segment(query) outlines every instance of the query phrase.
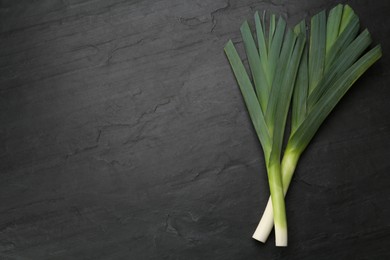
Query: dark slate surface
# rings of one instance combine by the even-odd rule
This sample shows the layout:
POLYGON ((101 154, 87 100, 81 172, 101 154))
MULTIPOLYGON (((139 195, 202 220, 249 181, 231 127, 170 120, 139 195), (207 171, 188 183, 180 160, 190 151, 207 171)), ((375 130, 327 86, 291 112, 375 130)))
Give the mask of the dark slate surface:
POLYGON ((389 259, 390 234, 389 185, 390 107, 389 103, 390 1, 346 1, 357 11, 363 25, 369 28, 375 42, 382 43, 384 56, 353 88, 330 116, 301 159, 287 202, 289 229, 289 248, 274 248, 274 237, 265 245, 250 239, 269 195, 261 151, 237 86, 223 52, 223 46, 229 38, 240 43, 239 26, 244 19, 250 19, 256 10, 268 9, 281 13, 291 24, 324 8, 332 7, 337 1, 240 1, 214 0, 200 1, 184 0, 139 1, 71 0, 17 1, 0 1, 0 259, 318 259, 389 259))

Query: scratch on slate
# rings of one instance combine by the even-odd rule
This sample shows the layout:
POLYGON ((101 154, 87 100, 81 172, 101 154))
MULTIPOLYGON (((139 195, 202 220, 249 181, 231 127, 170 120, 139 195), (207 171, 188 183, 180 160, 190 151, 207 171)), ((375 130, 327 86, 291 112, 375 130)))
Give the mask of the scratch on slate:
POLYGON ((87 146, 80 149, 78 148, 73 151, 73 152, 66 154, 65 159, 69 159, 68 158, 73 156, 76 155, 92 150, 96 149, 98 146, 98 144, 94 144, 96 145, 87 146))
POLYGON ((95 54, 99 52, 100 51, 99 47, 93 44, 88 44, 86 45, 78 46, 72 49, 71 48, 71 52, 85 51, 87 49, 91 49, 95 50, 95 54))
POLYGON ((194 213, 193 215, 191 211, 188 211, 188 213, 190 216, 192 221, 194 222, 198 222, 199 218, 200 217, 194 215, 194 213))
POLYGON ((188 26, 192 27, 200 25, 205 23, 207 22, 202 21, 197 17, 191 17, 187 18, 183 17, 181 17, 178 19, 180 23, 185 25, 188 26))
POLYGON ((215 18, 216 15, 224 11, 225 11, 231 7, 230 2, 230 0, 228 0, 225 6, 222 7, 215 10, 210 13, 212 23, 212 27, 210 31, 211 32, 213 32, 217 24, 217 22, 215 18))
POLYGON ((107 65, 109 65, 111 60, 116 52, 120 51, 121 50, 135 46, 144 42, 144 39, 142 38, 133 43, 116 48, 113 50, 111 52, 107 59, 106 64, 107 65))
POLYGON ((171 217, 168 213, 167 216, 165 223, 165 230, 168 234, 169 233, 173 234, 177 236, 181 236, 177 229, 173 226, 171 222, 172 222, 171 217))
POLYGON ((171 102, 171 98, 173 97, 169 97, 167 101, 161 103, 156 105, 153 110, 154 114, 156 112, 158 108, 166 105, 170 103, 171 102))
MULTIPOLYGON (((142 122, 142 119, 146 116, 157 112, 158 108, 159 108, 166 105, 170 104, 172 99, 175 96, 171 96, 167 98, 167 100, 162 102, 155 105, 153 109, 150 109, 142 113, 141 114, 137 119, 135 123, 131 125, 127 125, 127 126, 132 127, 134 127, 138 125, 142 122)), ((141 92, 142 94, 142 91, 141 92)))
POLYGON ((125 145, 132 143, 130 144, 135 144, 145 139, 146 139, 146 137, 139 135, 137 137, 133 138, 131 138, 127 140, 122 144, 125 145))
POLYGON ((99 143, 102 131, 103 130, 99 129, 98 132, 97 136, 95 141, 97 142, 95 143, 99 143))
POLYGON ((121 167, 125 167, 129 166, 128 164, 120 162, 120 161, 113 159, 115 160, 107 160, 103 158, 98 157, 100 158, 96 158, 95 157, 96 161, 100 162, 98 161, 102 162, 115 169, 115 165, 117 165, 121 167))
POLYGON ((274 6, 275 7, 284 7, 285 3, 282 2, 284 1, 278 1, 272 0, 268 3, 274 6))
POLYGON ((142 89, 140 89, 132 95, 132 98, 134 98, 142 94, 143 93, 142 89))

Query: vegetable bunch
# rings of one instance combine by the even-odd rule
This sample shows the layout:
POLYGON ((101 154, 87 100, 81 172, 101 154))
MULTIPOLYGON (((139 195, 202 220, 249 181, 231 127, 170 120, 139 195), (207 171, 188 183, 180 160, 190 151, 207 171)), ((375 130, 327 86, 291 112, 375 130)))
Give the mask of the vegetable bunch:
POLYGON ((350 6, 339 4, 328 12, 322 11, 311 18, 309 31, 306 30, 306 23, 304 19, 292 29, 288 28, 284 19, 273 14, 260 16, 257 11, 254 16, 255 31, 253 35, 248 22, 244 22, 240 28, 250 71, 249 76, 231 40, 226 45, 224 49, 241 91, 254 127, 263 150, 268 177, 271 196, 253 238, 262 242, 266 241, 274 225, 276 246, 287 246, 287 224, 284 197, 287 191, 297 164, 301 155, 327 116, 357 79, 382 56, 380 44, 367 51, 372 40, 367 30, 359 31, 359 19, 350 6), (285 149, 282 153, 286 122, 291 105, 291 129, 285 149))

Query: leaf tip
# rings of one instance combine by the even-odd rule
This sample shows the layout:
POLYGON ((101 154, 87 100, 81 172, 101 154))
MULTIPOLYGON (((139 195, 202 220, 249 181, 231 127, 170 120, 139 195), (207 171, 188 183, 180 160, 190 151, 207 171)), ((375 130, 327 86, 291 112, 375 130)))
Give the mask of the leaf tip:
POLYGON ((233 43, 231 39, 230 38, 226 44, 225 43, 224 50, 226 53, 228 47, 229 49, 232 45, 233 47, 233 43))

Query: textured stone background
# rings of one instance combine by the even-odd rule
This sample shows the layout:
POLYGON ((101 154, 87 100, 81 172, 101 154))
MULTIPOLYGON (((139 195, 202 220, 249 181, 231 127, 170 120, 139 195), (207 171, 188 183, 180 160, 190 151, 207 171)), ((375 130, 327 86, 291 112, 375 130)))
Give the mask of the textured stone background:
POLYGON ((0 259, 290 259, 389 259, 390 231, 389 185, 390 107, 389 103, 390 1, 346 0, 359 15, 364 26, 369 28, 375 42, 383 45, 384 57, 360 79, 331 115, 303 155, 287 199, 287 210, 289 225, 289 248, 274 248, 274 237, 265 245, 250 239, 269 195, 261 151, 237 86, 223 51, 224 44, 231 38, 240 45, 239 27, 244 19, 251 19, 255 10, 268 9, 282 14, 292 24, 325 8, 332 7, 338 1, 178 0, 143 1, 67 0, 20 1, 2 0, 0 7, 0 259))

